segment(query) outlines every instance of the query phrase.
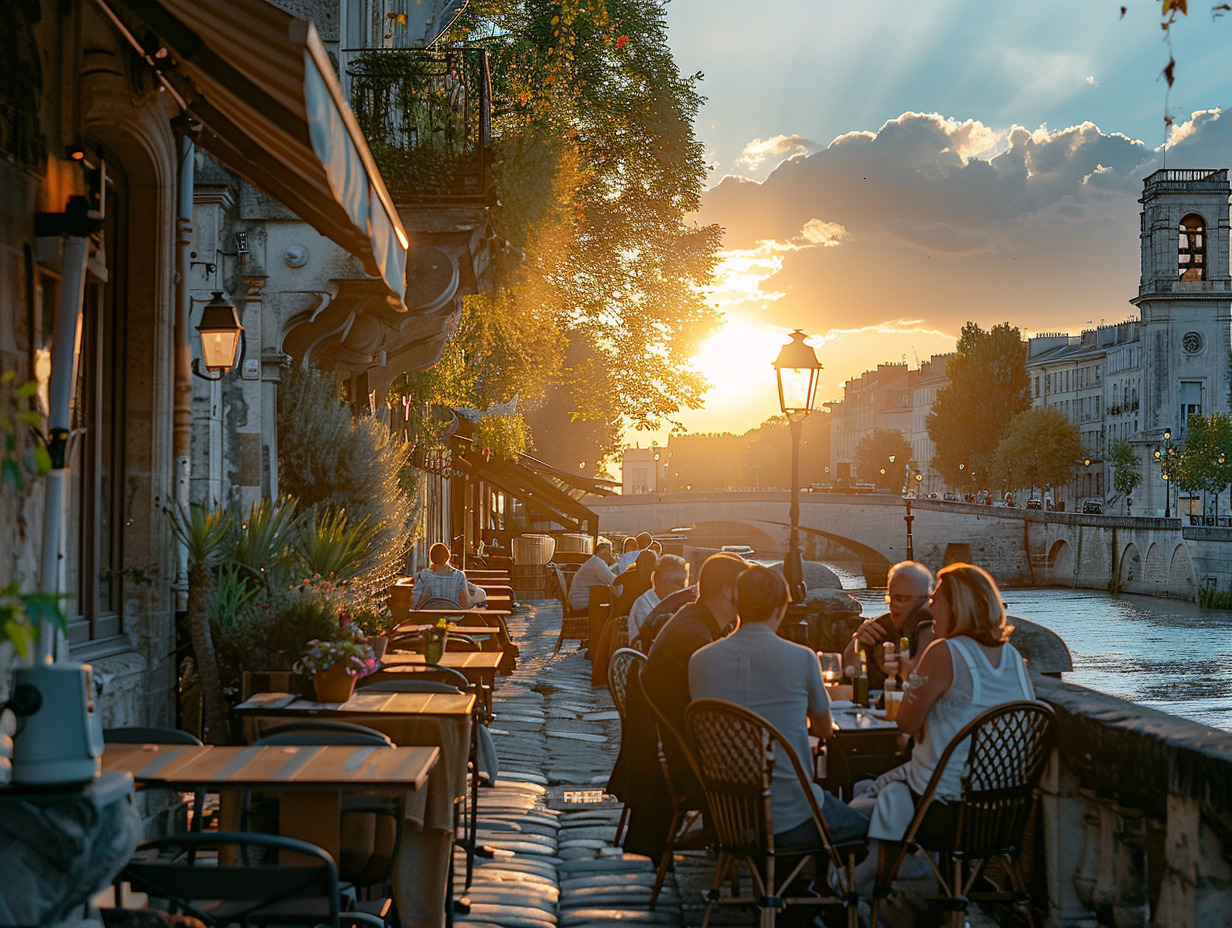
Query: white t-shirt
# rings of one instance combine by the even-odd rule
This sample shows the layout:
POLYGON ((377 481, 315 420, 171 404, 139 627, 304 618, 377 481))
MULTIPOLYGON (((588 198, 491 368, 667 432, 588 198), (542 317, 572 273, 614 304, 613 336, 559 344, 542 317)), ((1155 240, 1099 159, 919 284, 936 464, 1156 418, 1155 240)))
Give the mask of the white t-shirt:
POLYGON ((570 587, 570 605, 576 610, 586 609, 589 604, 589 591, 591 587, 598 585, 609 585, 613 583, 615 575, 610 567, 598 555, 592 555, 578 570, 575 574, 570 587))
POLYGON ((628 635, 631 642, 637 637, 642 623, 650 612, 661 602, 661 598, 652 587, 636 599, 630 608, 628 619, 628 635))

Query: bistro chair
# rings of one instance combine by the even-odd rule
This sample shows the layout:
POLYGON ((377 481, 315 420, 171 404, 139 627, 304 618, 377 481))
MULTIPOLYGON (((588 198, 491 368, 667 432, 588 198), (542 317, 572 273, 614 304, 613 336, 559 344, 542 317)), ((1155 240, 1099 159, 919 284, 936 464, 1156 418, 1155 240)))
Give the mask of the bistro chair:
POLYGON ((949 925, 961 928, 970 901, 1012 902, 1023 910, 1029 924, 1033 923, 1028 889, 1018 857, 1038 794, 1039 782, 1053 746, 1055 717, 1051 706, 1039 701, 1017 701, 994 707, 973 720, 955 735, 941 756, 896 855, 887 869, 885 843, 881 843, 871 917, 875 925, 880 901, 891 896, 892 884, 907 854, 919 852, 938 880, 942 907, 949 911, 949 925), (1010 883, 1010 891, 970 893, 988 861, 1003 860, 1010 883), (950 758, 963 764, 961 797, 955 802, 944 802, 934 796, 950 758), (940 867, 932 855, 940 855, 940 867))
MULTIPOLYGON (((202 746, 203 742, 192 734, 179 729, 162 726, 146 726, 144 727, 119 727, 104 729, 103 734, 104 744, 145 744, 202 746)), ((199 831, 203 829, 204 817, 205 789, 197 789, 194 793, 190 830, 199 831)))
POLYGON ((272 835, 206 832, 174 836, 145 842, 117 879, 163 904, 171 913, 191 916, 210 926, 249 925, 283 925, 368 926, 380 928, 386 923, 378 916, 353 911, 343 912, 338 871, 327 852, 308 842, 272 835), (216 866, 214 860, 203 861, 202 850, 217 849, 220 858, 231 851, 241 858, 265 859, 292 852, 297 859, 241 866, 216 866))
MULTIPOLYGON (((609 662, 607 670, 607 683, 620 720, 622 742, 627 722, 627 713, 629 678, 632 670, 636 667, 638 674, 647 657, 639 651, 631 648, 623 648, 616 651, 609 662)), ((620 846, 624 828, 626 827, 629 811, 626 805, 622 810, 613 842, 614 846, 620 846)))
POLYGON ((641 679, 642 664, 632 669, 630 674, 631 686, 636 688, 652 713, 658 744, 658 761, 671 800, 672 814, 667 831, 668 838, 659 861, 648 907, 653 911, 676 850, 695 849, 703 845, 692 839, 701 833, 690 834, 702 815, 695 802, 680 788, 679 777, 674 778, 669 760, 669 750, 678 757, 682 757, 697 776, 696 764, 684 740, 672 724, 648 696, 641 679))
MULTIPOLYGON (((702 924, 706 928, 714 904, 753 904, 758 906, 762 928, 773 928, 779 910, 794 905, 844 905, 850 928, 858 926, 858 898, 855 892, 855 853, 867 846, 865 841, 836 847, 811 787, 811 776, 784 737, 762 717, 735 703, 714 699, 699 699, 691 702, 685 713, 685 727, 707 802, 708 822, 717 837, 717 868, 702 924), (772 773, 775 763, 790 763, 808 803, 821 841, 803 846, 776 846, 771 810, 772 773), (830 895, 783 896, 810 858, 827 863, 838 877, 842 891, 830 895), (742 862, 751 873, 754 896, 720 898, 723 879, 742 862), (775 869, 780 857, 796 861, 785 875, 775 869)), ((828 885, 821 873, 814 886, 828 885)))

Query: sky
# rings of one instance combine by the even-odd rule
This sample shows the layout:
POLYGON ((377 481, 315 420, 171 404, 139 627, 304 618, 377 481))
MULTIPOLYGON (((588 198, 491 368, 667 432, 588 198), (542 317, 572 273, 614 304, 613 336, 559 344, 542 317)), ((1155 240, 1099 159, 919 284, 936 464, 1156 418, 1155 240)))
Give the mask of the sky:
MULTIPOLYGON (((778 411, 771 361, 793 327, 806 331, 824 367, 819 401, 840 398, 844 381, 884 361, 916 363, 949 350, 968 319, 986 327, 1008 319, 1028 333, 1071 331, 1130 318, 1138 281, 1138 202, 1144 177, 1162 166, 1232 168, 1232 50, 1232 16, 1213 20, 1209 0, 1196 0, 1172 29, 1172 50, 1163 42, 1158 0, 1033 0, 1029 2, 866 0, 842 3, 825 0, 672 0, 667 7, 669 41, 682 74, 702 72, 705 102, 695 126, 712 169, 698 220, 724 226, 724 249, 708 299, 722 311, 726 324, 695 360, 714 385, 703 409, 681 414, 688 432, 745 431, 778 411), (1161 74, 1171 53, 1177 61, 1171 94, 1161 74)), ((626 439, 645 446, 652 436, 633 432, 626 439)))

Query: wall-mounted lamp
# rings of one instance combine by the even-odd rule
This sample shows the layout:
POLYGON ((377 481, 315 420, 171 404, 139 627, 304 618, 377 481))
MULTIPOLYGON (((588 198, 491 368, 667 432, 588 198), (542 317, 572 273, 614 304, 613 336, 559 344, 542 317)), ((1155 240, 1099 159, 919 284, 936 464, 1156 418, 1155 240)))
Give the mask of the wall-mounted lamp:
POLYGON ((239 356, 243 330, 236 307, 225 300, 221 291, 213 291, 213 298, 204 308, 200 322, 196 328, 200 335, 202 351, 201 358, 194 359, 192 367, 194 374, 208 380, 217 380, 235 366, 239 356), (217 378, 200 373, 201 364, 209 371, 218 373, 217 378))

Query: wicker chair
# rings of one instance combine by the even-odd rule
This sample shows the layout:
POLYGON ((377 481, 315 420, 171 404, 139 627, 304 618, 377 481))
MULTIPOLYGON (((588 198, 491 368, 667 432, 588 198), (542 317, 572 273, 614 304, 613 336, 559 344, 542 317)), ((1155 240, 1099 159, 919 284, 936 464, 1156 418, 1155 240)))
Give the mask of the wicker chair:
POLYGON ((970 901, 1011 901, 1023 909, 1029 924, 1033 923, 1028 890, 1018 856, 1037 797, 1040 778, 1053 747, 1054 713, 1049 705, 1038 701, 1019 701, 998 706, 981 714, 957 733, 942 754, 897 853, 887 870, 884 841, 879 852, 878 873, 872 911, 875 925, 880 900, 887 897, 907 853, 932 852, 941 855, 940 867, 930 853, 920 853, 938 880, 951 925, 961 928, 970 901), (969 739, 960 800, 952 803, 933 802, 941 777, 951 757, 969 739), (1011 886, 1008 892, 969 893, 986 863, 994 858, 1004 861, 1011 886))
POLYGON ((761 927, 773 928, 779 910, 791 904, 845 905, 850 928, 858 926, 858 898, 855 892, 855 854, 866 842, 836 847, 810 786, 811 777, 785 738, 760 716, 734 703, 713 699, 695 699, 686 710, 685 727, 706 798, 709 822, 717 836, 717 868, 702 925, 707 927, 714 904, 755 904, 759 910, 761 927), (789 761, 809 802, 821 844, 799 847, 776 846, 771 811, 771 780, 774 763, 789 761), (828 862, 843 885, 840 895, 783 898, 782 894, 801 871, 810 856, 828 862), (739 862, 746 864, 751 874, 754 897, 719 897, 723 880, 739 862), (800 858, 786 875, 776 873, 776 859, 787 856, 800 858))
POLYGON ((674 782, 665 744, 670 742, 693 768, 696 775, 696 765, 683 738, 645 691, 641 678, 642 665, 633 669, 629 675, 630 686, 640 689, 641 697, 650 708, 654 719, 659 748, 658 759, 671 800, 673 811, 667 832, 668 839, 659 862, 649 904, 650 911, 654 909, 676 849, 687 849, 694 846, 684 840, 702 813, 674 782))
MULTIPOLYGON (((645 664, 646 656, 633 648, 621 648, 613 654, 607 669, 607 682, 621 725, 622 739, 627 720, 627 700, 630 674, 635 666, 639 669, 645 664)), ((620 846, 622 835, 628 819, 628 809, 626 805, 622 810, 613 842, 615 846, 620 846)))

